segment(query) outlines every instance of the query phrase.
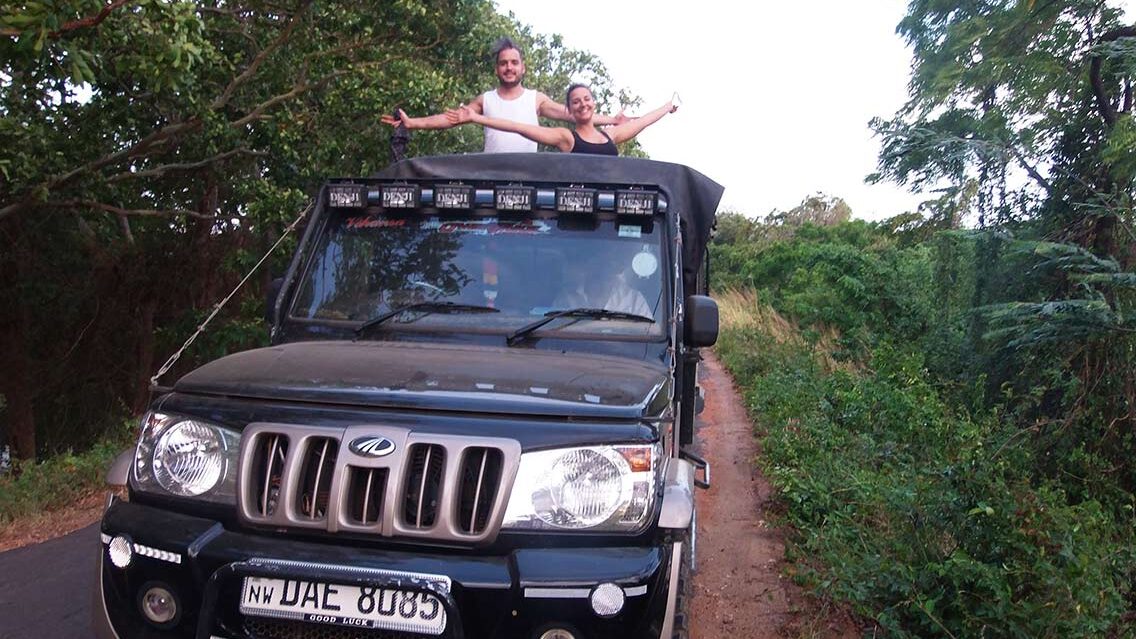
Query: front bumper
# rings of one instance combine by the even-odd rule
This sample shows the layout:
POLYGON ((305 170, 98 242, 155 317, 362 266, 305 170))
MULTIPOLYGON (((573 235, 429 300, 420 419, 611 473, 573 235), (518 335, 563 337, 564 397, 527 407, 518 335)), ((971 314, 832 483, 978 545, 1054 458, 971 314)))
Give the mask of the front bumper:
POLYGON ((356 629, 242 615, 237 605, 245 576, 267 576, 327 582, 398 586, 403 589, 429 590, 443 601, 449 623, 442 637, 529 639, 552 627, 568 628, 580 638, 658 639, 666 626, 672 545, 618 547, 520 548, 498 555, 461 551, 424 553, 368 547, 351 540, 339 546, 324 540, 298 540, 287 537, 228 530, 218 522, 134 503, 113 500, 103 518, 95 624, 100 638, 187 639, 268 639, 317 636, 387 639, 420 638, 428 635, 356 629), (140 595, 155 584, 176 594, 181 612, 166 628, 146 622, 139 609, 140 595), (612 582, 623 589, 626 604, 616 616, 604 620, 592 611, 589 596, 595 585, 612 582), (391 572, 447 576, 452 584, 446 593, 428 583, 390 582, 375 576, 391 572), (124 568, 114 567, 109 558, 108 543, 120 535, 132 540, 133 560, 124 568))

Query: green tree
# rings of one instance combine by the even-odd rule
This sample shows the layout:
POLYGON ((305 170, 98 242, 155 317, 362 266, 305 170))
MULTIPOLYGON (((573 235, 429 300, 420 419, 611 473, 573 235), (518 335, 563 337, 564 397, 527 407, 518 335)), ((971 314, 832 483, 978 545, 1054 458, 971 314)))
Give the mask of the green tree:
MULTIPOLYGON (((979 350, 967 377, 987 380, 988 402, 1006 401, 1005 410, 1046 450, 1038 469, 1063 479, 1106 471, 1126 490, 1136 489, 1135 445, 1130 435, 1136 424, 1136 282, 1136 234, 1133 230, 1134 129, 1132 122, 1132 79, 1136 73, 1136 29, 1120 24, 1121 10, 1109 3, 1084 0, 961 1, 913 0, 898 30, 915 51, 909 102, 893 119, 873 122, 884 143, 875 179, 889 179, 912 186, 945 188, 951 198, 938 205, 941 227, 953 223, 955 212, 976 211, 978 225, 989 232, 972 237, 974 261, 969 341, 979 350)), ((954 267, 939 269, 942 274, 959 272, 954 267)))
MULTIPOLYGON (((0 7, 0 177, 0 382, 8 406, 1 415, 18 458, 89 443, 116 412, 142 410, 156 356, 174 350, 205 312, 276 239, 326 176, 369 174, 389 163, 389 130, 379 119, 398 105, 412 112, 434 112, 466 100, 494 82, 488 48, 499 35, 523 34, 545 58, 530 62, 530 72, 553 83, 570 74, 593 73, 602 92, 619 96, 598 59, 539 35, 497 13, 489 0, 399 0, 339 3, 196 0, 46 0, 0 7)), ((255 287, 238 300, 185 362, 263 340, 256 310, 260 297, 255 287)), ((415 136, 411 154, 469 151, 480 147, 480 135, 472 126, 415 136)))

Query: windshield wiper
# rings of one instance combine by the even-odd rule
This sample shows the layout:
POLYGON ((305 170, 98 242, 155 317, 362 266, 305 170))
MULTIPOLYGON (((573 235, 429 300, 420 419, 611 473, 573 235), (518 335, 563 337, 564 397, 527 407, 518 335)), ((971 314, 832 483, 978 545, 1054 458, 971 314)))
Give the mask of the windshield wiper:
POLYGON ((559 318, 566 317, 597 319, 610 319, 654 323, 654 319, 643 315, 599 308, 590 308, 583 307, 563 310, 555 310, 545 313, 543 318, 526 325, 510 333, 506 338, 507 345, 512 346, 519 342, 536 330, 559 318))
POLYGON ((422 311, 428 313, 495 313, 501 311, 493 307, 444 301, 424 301, 404 305, 392 309, 366 321, 355 330, 356 337, 360 337, 368 330, 383 323, 392 318, 408 311, 422 311))

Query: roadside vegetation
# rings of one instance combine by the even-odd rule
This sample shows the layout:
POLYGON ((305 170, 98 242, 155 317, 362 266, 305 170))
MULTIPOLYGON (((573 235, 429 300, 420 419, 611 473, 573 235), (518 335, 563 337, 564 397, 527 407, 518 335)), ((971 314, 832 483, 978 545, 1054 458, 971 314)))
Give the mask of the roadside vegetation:
POLYGON ((723 331, 717 351, 744 393, 763 442, 762 467, 779 492, 784 522, 790 524, 795 577, 823 597, 846 603, 890 636, 1100 637, 1129 631, 1130 589, 1136 566, 1132 494, 1116 451, 1101 447, 1102 428, 1095 415, 1039 414, 1042 398, 1062 375, 1060 360, 995 383, 997 373, 976 365, 968 335, 973 309, 948 306, 934 279, 959 248, 979 241, 966 235, 947 235, 903 248, 890 230, 848 221, 832 227, 802 227, 793 238, 764 245, 717 245, 714 258, 730 259, 752 252, 741 277, 723 272, 715 295, 722 307, 723 331))
POLYGON ((17 462, 15 472, 0 475, 0 534, 9 525, 18 520, 33 517, 68 506, 88 495, 106 490, 105 478, 109 467, 116 456, 133 445, 136 425, 130 420, 124 422, 89 449, 79 452, 66 451, 40 463, 17 462))
POLYGON ((757 220, 736 213, 721 215, 712 255, 712 284, 722 304, 724 325, 718 352, 741 386, 763 442, 762 465, 778 491, 783 521, 793 529, 789 551, 795 578, 823 597, 845 603, 885 637, 1136 637, 1136 234, 1132 204, 1136 171, 1131 82, 1136 65, 1135 33, 1108 4, 1065 0, 1059 2, 961 3, 912 2, 899 30, 915 52, 908 105, 891 119, 872 123, 884 143, 876 179, 927 188, 935 197, 918 210, 875 224, 851 220, 835 198, 812 197, 794 210, 757 220))

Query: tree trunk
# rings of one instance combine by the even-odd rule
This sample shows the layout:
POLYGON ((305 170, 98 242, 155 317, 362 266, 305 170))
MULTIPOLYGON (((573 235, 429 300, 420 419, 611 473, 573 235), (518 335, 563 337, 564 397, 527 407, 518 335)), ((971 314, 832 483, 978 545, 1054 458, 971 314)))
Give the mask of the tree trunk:
POLYGON ((1115 243, 1115 234, 1117 219, 1114 214, 1106 214, 1098 217, 1094 224, 1092 243, 1092 248, 1098 255, 1115 257, 1119 259, 1123 258, 1117 254, 1115 243))
MULTIPOLYGON (((199 308, 208 308, 216 302, 216 290, 218 282, 218 268, 213 256, 214 250, 213 221, 195 219, 192 237, 193 255, 197 262, 196 269, 198 286, 195 296, 195 305, 199 308)), ((215 215, 218 207, 219 189, 213 172, 209 171, 202 176, 203 183, 203 191, 197 207, 199 212, 205 215, 215 215)))
POLYGON ((22 342, 26 336, 26 332, 4 330, 4 338, 0 340, 0 347, 6 351, 0 375, 0 392, 5 396, 7 418, 14 459, 30 460, 35 458, 37 444, 33 400, 34 394, 28 382, 30 375, 30 368, 22 342))
POLYGON ((153 299, 142 300, 139 321, 137 328, 136 357, 136 375, 131 406, 132 414, 136 416, 145 411, 149 403, 149 391, 151 375, 155 372, 154 364, 155 348, 154 320, 156 313, 157 302, 153 299))
POLYGON ((4 283, 0 291, 0 390, 6 405, 4 412, 15 459, 35 459, 37 445, 33 399, 35 394, 31 381, 33 377, 29 357, 29 311, 19 292, 23 260, 20 255, 23 246, 22 223, 17 216, 0 227, 0 239, 7 249, 0 253, 0 283, 4 283))

